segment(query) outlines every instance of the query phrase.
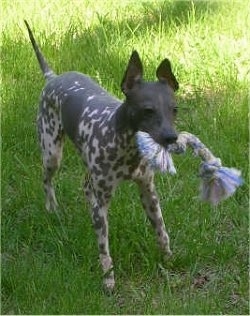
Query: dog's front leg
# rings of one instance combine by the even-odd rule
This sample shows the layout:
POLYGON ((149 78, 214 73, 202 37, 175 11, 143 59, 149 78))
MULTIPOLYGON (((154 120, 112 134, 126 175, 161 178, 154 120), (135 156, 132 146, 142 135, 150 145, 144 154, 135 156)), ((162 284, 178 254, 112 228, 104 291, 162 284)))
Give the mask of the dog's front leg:
POLYGON ((142 204, 151 223, 156 232, 158 238, 159 244, 162 249, 169 257, 172 253, 170 249, 170 245, 168 233, 167 233, 160 206, 153 179, 153 176, 151 176, 136 183, 138 183, 140 190, 140 195, 142 204))
POLYGON ((99 251, 99 256, 102 268, 104 275, 104 280, 103 278, 104 286, 105 290, 110 291, 114 289, 115 284, 113 266, 112 259, 110 255, 109 247, 108 230, 108 221, 107 214, 109 202, 109 198, 107 198, 109 194, 106 194, 106 199, 99 197, 96 190, 96 186, 93 185, 91 180, 88 176, 85 181, 84 187, 85 195, 90 203, 92 207, 91 212, 91 216, 94 228, 97 236, 99 251))
POLYGON ((107 208, 105 205, 96 204, 92 209, 92 219, 95 231, 97 236, 99 251, 99 255, 104 275, 104 281, 103 279, 105 289, 109 291, 113 289, 115 284, 114 277, 112 258, 111 259, 109 248, 108 231, 107 208))

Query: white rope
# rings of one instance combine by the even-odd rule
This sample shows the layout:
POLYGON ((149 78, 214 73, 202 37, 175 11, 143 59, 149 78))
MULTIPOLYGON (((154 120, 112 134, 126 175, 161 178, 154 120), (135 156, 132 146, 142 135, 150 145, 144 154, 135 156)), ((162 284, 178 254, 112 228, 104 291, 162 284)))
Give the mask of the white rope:
POLYGON ((222 200, 227 198, 234 194, 235 190, 244 183, 240 171, 234 168, 222 167, 220 158, 215 157, 212 153, 197 137, 190 133, 186 132, 181 132, 178 136, 176 143, 169 145, 167 149, 158 144, 152 139, 148 133, 138 132, 137 135, 137 141, 139 150, 142 156, 149 164, 154 169, 159 170, 162 172, 169 172, 172 174, 176 173, 176 169, 175 169, 171 154, 173 153, 178 154, 184 153, 189 146, 193 151, 195 155, 201 157, 202 161, 200 168, 200 175, 202 180, 201 187, 201 199, 216 205, 222 200))

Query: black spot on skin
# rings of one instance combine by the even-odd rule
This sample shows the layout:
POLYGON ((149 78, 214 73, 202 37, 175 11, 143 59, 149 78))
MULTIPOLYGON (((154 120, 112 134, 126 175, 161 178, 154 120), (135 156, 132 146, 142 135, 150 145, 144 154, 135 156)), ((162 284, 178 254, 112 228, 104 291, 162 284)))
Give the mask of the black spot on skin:
POLYGON ((105 238, 107 235, 107 229, 106 225, 103 225, 102 230, 102 234, 105 238))
POLYGON ((109 192, 107 192, 104 194, 104 198, 106 199, 107 202, 111 197, 112 188, 111 186, 109 192))
POLYGON ((92 168, 92 173, 98 176, 101 175, 102 175, 102 171, 101 170, 97 168, 98 167, 94 165, 92 168))
POLYGON ((148 218, 153 228, 156 228, 156 224, 154 220, 149 217, 148 218))
POLYGON ((141 165, 140 168, 140 170, 143 176, 145 173, 146 169, 145 165, 141 165))
POLYGON ((150 212, 153 213, 157 211, 157 209, 155 208, 156 207, 151 205, 150 208, 150 212))
POLYGON ((108 160, 110 161, 114 161, 116 159, 117 155, 117 149, 115 148, 110 148, 108 147, 106 151, 108 155, 108 160))
POLYGON ((61 131, 59 131, 57 135, 53 141, 54 144, 56 145, 61 142, 61 141, 63 137, 63 132, 61 131))
POLYGON ((111 176, 109 176, 108 179, 109 182, 112 182, 113 181, 113 177, 111 176))
POLYGON ((91 195, 91 192, 87 189, 85 187, 85 195, 88 199, 91 195))
POLYGON ((103 176, 107 176, 110 170, 111 166, 111 164, 109 163, 100 162, 99 167, 101 168, 103 176))
POLYGON ((94 155, 96 151, 96 148, 92 146, 90 147, 89 148, 88 155, 89 161, 92 161, 92 155, 94 155))
POLYGON ((99 190, 96 190, 96 194, 100 205, 106 204, 105 202, 109 201, 109 200, 111 197, 112 192, 113 188, 112 186, 107 186, 105 185, 101 187, 100 186, 99 190))
POLYGON ((97 158, 96 156, 95 163, 98 164, 102 161, 102 160, 100 156, 98 156, 97 158))
POLYGON ((94 207, 93 210, 93 224, 95 229, 98 230, 102 228, 104 225, 105 227, 105 221, 103 217, 99 215, 99 209, 98 207, 94 207))
POLYGON ((138 166, 134 165, 130 165, 132 166, 129 166, 129 173, 132 174, 136 168, 138 166))
POLYGON ((45 132, 51 136, 53 136, 53 132, 54 130, 48 127, 45 129, 45 132))
POLYGON ((100 243, 99 246, 100 253, 105 255, 106 254, 107 254, 105 247, 105 244, 104 243, 100 243))
POLYGON ((106 183, 105 180, 100 180, 98 183, 98 184, 101 188, 105 188, 106 187, 106 183))
POLYGON ((104 196, 103 191, 99 190, 95 190, 96 194, 99 204, 99 205, 103 205, 104 203, 104 196))
POLYGON ((123 171, 119 171, 118 173, 117 171, 116 178, 119 178, 117 179, 122 178, 124 177, 124 172, 123 171))
POLYGON ((146 210, 146 205, 143 201, 142 204, 142 205, 145 210, 146 210))

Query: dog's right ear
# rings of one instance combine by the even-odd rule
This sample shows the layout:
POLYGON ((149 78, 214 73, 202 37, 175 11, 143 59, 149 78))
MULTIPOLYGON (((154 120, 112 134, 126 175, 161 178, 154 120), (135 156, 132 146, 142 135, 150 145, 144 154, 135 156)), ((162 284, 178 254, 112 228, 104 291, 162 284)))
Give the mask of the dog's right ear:
POLYGON ((134 87, 134 85, 142 80, 143 72, 143 68, 141 60, 137 51, 133 51, 129 60, 128 65, 123 78, 121 85, 121 89, 125 95, 134 87))
POLYGON ((169 60, 168 59, 164 59, 159 66, 156 71, 156 75, 160 82, 165 82, 169 84, 175 92, 176 91, 177 91, 179 87, 179 84, 174 74, 173 75, 171 64, 169 60))

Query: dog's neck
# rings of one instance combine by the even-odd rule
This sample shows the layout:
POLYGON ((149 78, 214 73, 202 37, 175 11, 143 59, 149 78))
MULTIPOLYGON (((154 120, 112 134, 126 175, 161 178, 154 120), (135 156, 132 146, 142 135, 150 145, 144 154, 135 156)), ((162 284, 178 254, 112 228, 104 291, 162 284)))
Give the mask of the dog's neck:
POLYGON ((115 115, 115 123, 116 131, 119 132, 126 134, 127 133, 131 134, 135 134, 137 131, 135 127, 134 125, 133 127, 133 121, 131 115, 129 111, 129 108, 125 100, 117 109, 115 115))

